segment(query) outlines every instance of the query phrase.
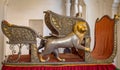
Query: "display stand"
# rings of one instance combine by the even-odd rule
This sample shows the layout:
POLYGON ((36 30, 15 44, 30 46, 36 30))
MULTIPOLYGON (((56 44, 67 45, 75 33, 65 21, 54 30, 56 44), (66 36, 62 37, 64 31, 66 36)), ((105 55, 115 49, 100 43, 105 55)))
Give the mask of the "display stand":
POLYGON ((52 65, 54 66, 50 65, 41 65, 43 66, 37 65, 3 65, 2 70, 116 70, 116 67, 112 64, 100 64, 102 65, 98 64, 87 64, 75 65, 71 65, 67 64, 69 65, 52 65))

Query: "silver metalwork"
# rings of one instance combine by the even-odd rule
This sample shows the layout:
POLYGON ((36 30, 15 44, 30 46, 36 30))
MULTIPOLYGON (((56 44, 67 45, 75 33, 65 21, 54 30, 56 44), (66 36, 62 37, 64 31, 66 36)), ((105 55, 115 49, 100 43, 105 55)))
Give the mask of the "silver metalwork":
MULTIPOLYGON (((51 11, 45 11, 45 20, 46 24, 53 34, 53 36, 56 36, 53 38, 54 37, 50 38, 46 38, 49 40, 45 40, 48 42, 46 43, 44 43, 46 44, 42 46, 48 46, 48 45, 47 43, 51 44, 52 41, 52 43, 51 48, 55 45, 58 46, 55 48, 59 48, 59 45, 62 47, 63 46, 65 46, 64 49, 65 47, 69 47, 71 46, 72 48, 73 46, 77 48, 77 49, 79 48, 75 46, 79 44, 80 47, 80 45, 82 40, 83 39, 79 37, 80 35, 79 33, 79 35, 75 34, 77 33, 74 34, 77 35, 77 37, 77 38, 76 38, 74 39, 75 38, 71 35, 69 35, 74 33, 71 32, 76 32, 74 30, 75 28, 74 27, 77 22, 81 22, 85 23, 87 29, 85 35, 84 33, 83 37, 87 39, 85 39, 86 41, 89 37, 90 40, 90 34, 89 27, 86 21, 80 18, 70 17, 62 16, 55 13, 51 11), (80 39, 80 42, 74 41, 75 39, 76 41, 78 37, 79 41, 80 39), (69 46, 68 46, 65 45, 68 44, 67 45, 69 44, 69 46), (77 44, 73 44, 73 42, 75 43, 77 44), (72 43, 71 41, 72 39, 72 43), (61 45, 60 44, 62 44, 62 46, 61 45)), ((51 52, 45 49, 46 51, 41 54, 40 57, 40 61, 41 61, 45 62, 46 61, 41 58, 43 57, 41 56, 46 55, 46 52, 48 55, 48 51, 49 53, 51 52)), ((88 44, 83 48, 88 48, 90 47, 89 43, 90 45, 90 41, 88 41, 84 44, 88 44)), ((65 61, 59 58, 58 57, 58 52, 57 55, 58 60, 63 61, 65 61)), ((55 49, 50 49, 49 50, 54 51, 54 50, 55 49)), ((78 27, 77 25, 76 28, 78 27)), ((81 32, 81 34, 81 36, 82 34, 81 32)))
MULTIPOLYGON (((1 26, 2 30, 5 35, 9 40, 7 43, 10 44, 10 48, 12 51, 12 55, 11 56, 15 53, 15 48, 14 50, 15 45, 19 47, 19 50, 17 55, 18 55, 17 59, 15 60, 6 60, 9 62, 18 62, 21 56, 21 50, 22 46, 28 44, 30 48, 31 46, 31 49, 30 50, 34 50, 35 47, 32 46, 32 44, 36 44, 36 39, 38 36, 38 35, 35 31, 28 27, 22 26, 13 25, 9 23, 5 20, 3 20, 1 26)), ((30 53, 31 57, 33 57, 31 60, 35 62, 38 62, 39 60, 37 56, 36 58, 37 52, 36 54, 32 54, 35 52, 33 51, 32 52, 30 51, 31 55, 30 53)), ((9 57, 12 58, 13 58, 13 57, 9 57)))
MULTIPOLYGON (((52 52, 54 52, 56 56, 57 59, 61 61, 66 61, 63 59, 59 58, 59 54, 57 48, 64 47, 64 48, 69 47, 75 47, 77 52, 78 49, 89 50, 85 48, 90 48, 90 31, 89 26, 86 21, 80 18, 72 17, 63 16, 55 13, 51 11, 45 11, 45 22, 49 29, 51 30, 52 34, 51 36, 46 37, 42 37, 38 35, 35 31, 28 27, 12 25, 7 22, 8 21, 3 21, 1 27, 2 25, 2 30, 3 32, 9 40, 8 43, 9 44, 11 45, 11 47, 10 47, 14 55, 15 50, 14 49, 15 46, 12 46, 13 45, 18 45, 19 48, 18 57, 16 60, 12 61, 10 61, 10 63, 15 62, 18 62, 20 58, 21 54, 21 49, 23 45, 28 44, 30 48, 31 61, 34 65, 35 63, 40 64, 55 64, 53 63, 48 62, 44 63, 41 63, 47 61, 42 58, 44 55, 49 54, 52 52), (79 29, 77 33, 75 29, 75 24, 78 22, 82 22, 87 24, 86 25, 87 31, 86 29, 85 33, 79 29), (37 37, 41 39, 43 43, 38 49, 36 46, 36 39, 37 37), (41 62, 39 62, 38 54, 38 50, 42 47, 45 47, 45 50, 39 55, 40 59, 41 62), (85 40, 84 45, 85 43, 85 47, 83 47, 81 46, 81 42, 83 39, 84 38, 85 40), (78 33, 80 32, 81 34, 78 33), (81 33, 83 32, 83 34, 81 33), (82 35, 84 36, 81 36, 82 35)), ((83 63, 90 63, 94 64, 98 63, 102 64, 103 63, 112 63, 116 55, 117 47, 117 42, 116 29, 115 32, 114 38, 115 39, 114 43, 114 47, 112 55, 107 59, 102 60, 96 59, 91 56, 91 52, 85 52, 85 61, 83 63)), ((66 64, 70 62, 68 62, 54 62, 57 64, 66 64)), ((71 62, 70 64, 76 63, 76 62, 71 62)), ((117 27, 115 23, 115 25, 115 30, 117 27)), ((7 56, 5 61, 6 63, 7 61, 7 56)), ((77 64, 82 63, 78 61, 77 64)), ((80 29, 78 27, 78 26, 76 28, 80 29)), ((112 19, 115 20, 117 19, 112 19)), ((17 64, 19 63, 15 63, 17 64)))

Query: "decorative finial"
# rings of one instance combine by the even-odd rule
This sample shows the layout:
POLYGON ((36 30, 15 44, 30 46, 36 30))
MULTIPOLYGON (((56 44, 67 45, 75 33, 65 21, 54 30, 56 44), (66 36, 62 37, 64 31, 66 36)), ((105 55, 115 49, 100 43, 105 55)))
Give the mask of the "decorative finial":
POLYGON ((115 20, 119 20, 120 16, 119 14, 115 14, 114 17, 115 20))

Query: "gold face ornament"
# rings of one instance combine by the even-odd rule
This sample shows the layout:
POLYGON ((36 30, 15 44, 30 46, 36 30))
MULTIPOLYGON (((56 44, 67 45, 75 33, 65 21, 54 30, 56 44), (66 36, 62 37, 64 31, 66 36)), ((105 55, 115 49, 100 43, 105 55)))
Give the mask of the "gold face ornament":
POLYGON ((77 36, 80 40, 81 41, 82 41, 88 29, 87 26, 86 22, 78 21, 80 22, 76 22, 76 24, 74 25, 73 32, 76 34, 74 35, 78 35, 77 36))
MULTIPOLYGON (((88 30, 86 22, 77 22, 74 26, 74 30, 73 31, 77 36, 78 38, 79 36, 79 43, 81 43, 83 39, 84 38, 87 31, 88 30)), ((86 52, 87 51, 90 51, 90 48, 85 47, 86 52)))
POLYGON ((87 29, 88 31, 87 27, 86 22, 77 22, 74 27, 74 31, 75 33, 78 32, 82 34, 86 33, 87 29))

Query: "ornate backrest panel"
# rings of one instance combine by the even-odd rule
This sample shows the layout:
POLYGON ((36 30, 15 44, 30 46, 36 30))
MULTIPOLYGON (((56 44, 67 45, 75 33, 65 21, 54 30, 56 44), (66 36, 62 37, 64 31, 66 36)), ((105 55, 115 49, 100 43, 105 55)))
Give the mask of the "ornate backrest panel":
POLYGON ((27 27, 14 25, 10 24, 6 21, 4 21, 6 20, 2 21, 2 25, 0 26, 2 26, 2 30, 5 35, 5 37, 6 35, 9 40, 9 43, 12 44, 17 44, 24 43, 22 44, 28 43, 26 44, 31 43, 36 43, 36 39, 37 35, 33 29, 32 31, 32 29, 27 27))
POLYGON ((112 55, 114 47, 114 24, 115 24, 113 19, 111 19, 107 16, 103 16, 105 17, 101 18, 101 20, 97 21, 95 25, 95 45, 94 49, 92 53, 92 56, 97 59, 106 59, 110 57, 112 55))
MULTIPOLYGON (((57 14, 53 12, 48 10, 48 11, 43 12, 45 13, 45 22, 47 26, 52 32, 53 33, 59 35, 66 35, 71 32, 72 32, 73 26, 77 21, 81 21, 86 22, 86 21, 80 18, 73 17, 69 17, 57 14)), ((89 28, 87 33, 89 34, 89 28)), ((88 29, 89 27, 87 23, 88 29)))
POLYGON ((37 54, 37 50, 36 46, 37 48, 36 44, 37 42, 36 41, 36 37, 37 39, 38 35, 35 31, 28 27, 22 26, 13 25, 9 23, 5 20, 3 20, 1 26, 3 32, 5 36, 8 36, 6 37, 10 40, 7 42, 11 45, 9 47, 13 49, 9 49, 12 51, 12 55, 10 56, 11 55, 7 55, 10 57, 6 58, 5 56, 5 60, 4 63, 11 62, 9 63, 15 62, 19 62, 20 58, 22 59, 21 54, 21 50, 24 45, 25 44, 29 44, 30 48, 29 54, 31 55, 31 62, 38 62, 39 60, 37 54), (14 58, 14 55, 16 50, 13 48, 15 47, 18 46, 19 50, 17 55, 16 53, 17 56, 15 60, 14 58))
POLYGON ((95 45, 93 50, 89 55, 86 60, 88 61, 86 62, 93 63, 97 63, 101 64, 106 63, 113 63, 114 59, 116 55, 117 48, 116 43, 116 24, 115 24, 117 19, 116 18, 112 19, 108 16, 107 15, 103 16, 99 21, 98 19, 96 20, 95 29, 95 45))

